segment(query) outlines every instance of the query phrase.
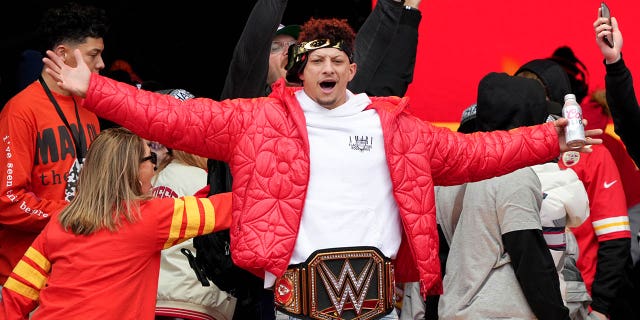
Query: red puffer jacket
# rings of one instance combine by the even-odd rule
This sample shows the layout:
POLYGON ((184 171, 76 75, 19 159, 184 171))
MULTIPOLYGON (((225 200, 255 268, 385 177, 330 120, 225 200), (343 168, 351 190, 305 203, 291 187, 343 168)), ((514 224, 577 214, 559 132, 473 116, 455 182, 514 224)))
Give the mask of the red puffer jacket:
MULTIPOLYGON (((294 93, 301 88, 287 88, 281 78, 269 97, 218 101, 198 98, 182 102, 170 96, 143 91, 98 75, 93 75, 84 105, 100 116, 116 122, 145 138, 159 142, 169 147, 228 162, 233 176, 233 220, 231 228, 231 250, 236 264, 260 275, 266 270, 278 276, 284 274, 293 251, 305 201, 310 172, 309 145, 304 115, 294 93)), ((522 167, 549 161, 559 154, 557 134, 551 123, 532 128, 522 128, 507 132, 480 133, 465 135, 428 124, 404 111, 409 98, 386 97, 373 99, 368 109, 375 109, 380 117, 383 130, 385 150, 393 184, 394 195, 399 208, 404 231, 403 240, 396 259, 396 279, 400 282, 420 280, 423 294, 440 294, 441 287, 433 186, 438 185, 451 185, 480 180, 507 173, 522 167)))

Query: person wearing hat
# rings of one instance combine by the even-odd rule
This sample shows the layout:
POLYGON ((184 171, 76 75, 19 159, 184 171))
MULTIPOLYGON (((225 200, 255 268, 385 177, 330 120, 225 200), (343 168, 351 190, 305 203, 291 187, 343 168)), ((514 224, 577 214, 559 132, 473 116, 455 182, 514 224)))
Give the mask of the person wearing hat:
POLYGON ((564 103, 564 96, 569 93, 572 93, 571 83, 567 74, 561 65, 554 61, 546 59, 534 59, 524 64, 516 71, 514 75, 537 80, 542 84, 545 89, 548 98, 550 102, 548 105, 548 110, 550 114, 562 116, 562 107, 564 103))
POLYGON ((300 25, 291 25, 285 26, 280 24, 272 41, 271 40, 271 45, 269 59, 269 71, 267 77, 267 82, 270 86, 278 79, 285 76, 286 72, 284 68, 288 60, 287 53, 290 46, 296 44, 300 31, 300 25))
MULTIPOLYGON (((569 313, 562 299, 558 274, 544 236, 541 220, 541 211, 553 192, 543 199, 541 180, 531 166, 501 176, 481 181, 454 186, 436 186, 436 198, 437 220, 445 237, 450 248, 444 274, 444 294, 439 298, 438 319, 492 318, 496 317, 519 319, 568 319, 569 313)), ((548 116, 545 92, 534 80, 492 72, 483 77, 479 84, 477 104, 464 111, 462 122, 475 122, 475 129, 467 133, 510 129, 544 123, 548 116)), ((583 195, 582 212, 587 210, 586 192, 582 189, 583 195)), ((562 219, 566 218, 563 206, 562 219)))

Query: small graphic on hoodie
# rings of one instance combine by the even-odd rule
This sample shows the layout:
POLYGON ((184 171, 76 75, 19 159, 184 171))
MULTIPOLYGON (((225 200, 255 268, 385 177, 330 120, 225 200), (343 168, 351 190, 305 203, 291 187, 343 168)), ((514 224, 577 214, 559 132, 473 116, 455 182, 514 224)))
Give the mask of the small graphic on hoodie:
POLYGON ((352 150, 357 150, 362 152, 366 151, 370 151, 372 147, 373 137, 363 136, 354 136, 349 138, 349 144, 352 150))

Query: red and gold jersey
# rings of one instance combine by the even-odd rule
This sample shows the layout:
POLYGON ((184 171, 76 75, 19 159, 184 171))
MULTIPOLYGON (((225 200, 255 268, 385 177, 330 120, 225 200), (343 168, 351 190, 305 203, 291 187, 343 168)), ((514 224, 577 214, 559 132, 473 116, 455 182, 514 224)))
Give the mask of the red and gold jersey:
POLYGON ((228 228, 231 221, 231 193, 224 193, 205 198, 186 197, 148 200, 140 204, 142 219, 133 223, 123 223, 117 232, 102 230, 90 235, 78 235, 65 231, 56 219, 52 220, 37 238, 17 265, 4 285, 0 313, 6 319, 24 319, 38 306, 33 316, 42 319, 154 319, 155 306, 161 250, 196 236, 228 228))
POLYGON ((601 136, 603 140, 603 144, 611 154, 618 168, 626 197, 627 207, 630 208, 639 204, 640 204, 640 171, 635 164, 627 152, 626 148, 621 141, 610 135, 606 134, 601 136))
POLYGON ((572 229, 579 247, 579 257, 577 263, 589 292, 595 277, 598 253, 599 242, 615 239, 631 237, 630 227, 624 191, 619 173, 610 152, 603 145, 594 145, 592 153, 583 153, 572 151, 563 153, 559 162, 560 168, 572 168, 583 183, 588 194, 590 211, 590 215, 584 223, 577 227, 572 229))

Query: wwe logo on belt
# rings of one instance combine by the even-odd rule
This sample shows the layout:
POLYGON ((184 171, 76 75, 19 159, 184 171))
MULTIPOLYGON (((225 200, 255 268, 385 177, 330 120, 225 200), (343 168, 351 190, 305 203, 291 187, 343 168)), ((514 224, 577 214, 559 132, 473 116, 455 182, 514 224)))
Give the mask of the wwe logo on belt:
POLYGON ((360 314, 364 300, 367 294, 371 280, 375 273, 376 268, 373 259, 370 258, 358 276, 348 260, 345 260, 338 278, 325 263, 321 263, 318 269, 318 273, 322 279, 332 303, 338 314, 342 314, 345 303, 350 299, 357 314, 360 314))
POLYGON ((305 263, 290 266, 276 281, 274 289, 275 303, 278 310, 297 317, 301 316, 306 319, 329 320, 345 319, 350 320, 357 320, 374 319, 389 313, 394 310, 393 287, 393 267, 390 260, 383 255, 376 247, 361 247, 331 248, 318 250, 311 254, 305 263))

